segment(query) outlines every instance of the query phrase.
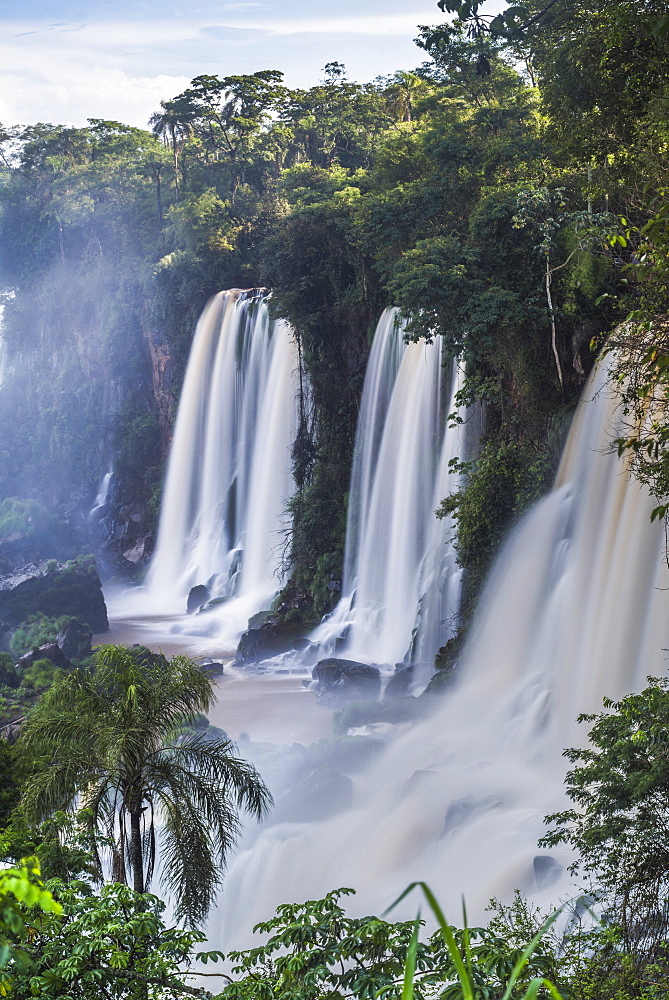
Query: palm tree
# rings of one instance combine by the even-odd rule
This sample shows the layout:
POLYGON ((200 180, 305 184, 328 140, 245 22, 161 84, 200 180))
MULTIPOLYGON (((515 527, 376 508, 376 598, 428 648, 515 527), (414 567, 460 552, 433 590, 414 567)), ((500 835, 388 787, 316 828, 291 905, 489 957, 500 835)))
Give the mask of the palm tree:
POLYGON ((39 822, 58 810, 83 811, 101 879, 105 852, 111 855, 111 879, 127 884, 129 871, 135 892, 147 892, 154 872, 158 841, 161 865, 161 882, 175 897, 177 917, 195 925, 204 920, 221 883, 227 856, 240 831, 239 808, 260 820, 272 804, 271 795, 254 767, 235 756, 236 748, 229 740, 184 734, 184 725, 214 701, 213 684, 197 665, 183 655, 168 659, 144 649, 109 645, 98 648, 91 668, 73 670, 54 684, 28 718, 21 740, 38 764, 22 798, 27 817, 39 822))
POLYGON ((389 111, 396 121, 412 122, 415 108, 415 100, 427 90, 425 81, 413 73, 402 71, 398 71, 388 79, 387 85, 384 91, 389 111))

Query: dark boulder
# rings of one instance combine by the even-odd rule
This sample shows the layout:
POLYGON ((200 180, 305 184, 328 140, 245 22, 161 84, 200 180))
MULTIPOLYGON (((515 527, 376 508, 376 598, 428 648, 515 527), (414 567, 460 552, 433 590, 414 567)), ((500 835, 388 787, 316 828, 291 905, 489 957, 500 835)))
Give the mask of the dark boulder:
POLYGON ((249 629, 242 634, 237 650, 235 664, 246 665, 264 660, 292 650, 300 650, 306 647, 307 641, 301 633, 302 629, 293 622, 286 622, 273 612, 265 611, 253 616, 249 621, 249 629))
POLYGON ((56 637, 56 642, 67 660, 77 659, 81 660, 90 655, 92 649, 91 645, 93 633, 90 627, 81 621, 76 620, 70 622, 56 637))
POLYGON ((313 678, 317 681, 316 694, 318 702, 325 705, 340 705, 349 701, 368 699, 376 700, 380 697, 381 687, 380 671, 378 667, 349 660, 336 658, 327 658, 318 662, 312 672, 313 678))
POLYGON ((57 667, 65 668, 69 666, 69 662, 60 647, 55 643, 47 643, 31 651, 19 658, 17 665, 22 673, 27 669, 33 666, 38 660, 47 659, 57 667))
POLYGON ((210 601, 211 597, 209 589, 204 585, 197 585, 192 587, 188 595, 187 602, 187 613, 192 614, 200 610, 206 603, 210 601))
POLYGON ((384 698, 391 698, 402 697, 410 694, 414 678, 415 670, 414 665, 408 665, 398 664, 394 673, 387 682, 384 692, 384 698))
POLYGON ((557 882, 564 870, 562 865, 558 862, 550 855, 536 855, 533 860, 533 867, 534 879, 536 888, 542 889, 550 886, 557 882))
POLYGON ((492 811, 500 806, 500 801, 493 796, 479 798, 469 795, 453 801, 449 804, 446 812, 444 824, 440 837, 443 837, 456 830, 460 830, 476 819, 482 814, 492 811))
POLYGON ((206 660, 201 663, 202 670, 211 677, 215 677, 222 676, 224 672, 224 665, 221 661, 206 660))
POLYGON ((74 616, 89 625, 93 633, 106 632, 109 626, 106 607, 94 560, 77 560, 63 565, 52 561, 24 566, 19 570, 0 578, 0 620, 14 626, 18 626, 32 615, 40 613, 49 617, 74 616))

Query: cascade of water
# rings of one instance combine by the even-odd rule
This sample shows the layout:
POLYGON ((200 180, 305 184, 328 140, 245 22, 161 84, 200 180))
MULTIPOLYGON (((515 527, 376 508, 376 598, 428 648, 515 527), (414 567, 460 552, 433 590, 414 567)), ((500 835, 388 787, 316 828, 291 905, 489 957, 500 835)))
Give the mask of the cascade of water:
POLYGON ((113 469, 110 468, 104 475, 102 479, 95 499, 88 516, 89 521, 93 522, 99 518, 107 505, 110 492, 113 474, 113 469))
POLYGON ((99 539, 109 540, 114 533, 115 523, 112 514, 113 501, 112 490, 114 482, 113 466, 110 467, 103 477, 93 504, 88 514, 88 522, 93 535, 99 539))
POLYGON ((431 663, 438 648, 449 636, 459 608, 461 574, 448 541, 453 529, 449 520, 439 522, 434 513, 440 501, 457 487, 459 476, 448 466, 452 457, 464 458, 465 433, 461 425, 448 423, 447 416, 456 410, 455 395, 461 385, 461 371, 453 365, 448 404, 445 410, 441 342, 405 344, 397 309, 386 309, 378 324, 367 369, 356 438, 349 503, 342 598, 336 610, 311 637, 324 653, 332 650, 339 636, 346 639, 336 645, 341 654, 361 661, 391 664, 417 658, 431 663))
MULTIPOLYGON (((669 642, 669 573, 665 559, 663 526, 649 522, 652 501, 609 447, 621 419, 600 371, 579 405, 554 491, 533 509, 509 539, 486 587, 477 623, 461 663, 457 685, 427 719, 397 739, 365 774, 357 776, 352 807, 323 822, 267 825, 253 845, 240 855, 229 872, 224 900, 235 923, 213 921, 212 937, 221 934, 226 947, 232 946, 244 915, 245 931, 282 901, 312 898, 336 886, 351 885, 359 891, 350 907, 361 912, 384 907, 413 879, 426 879, 455 919, 464 892, 472 919, 483 919, 485 903, 493 894, 507 898, 516 886, 546 906, 567 890, 564 851, 537 862, 537 841, 543 831, 543 816, 564 806, 562 748, 583 741, 586 733, 574 723, 579 712, 600 710, 603 695, 616 698, 642 686, 647 673, 664 673, 669 642)), ((395 918, 411 916, 408 907, 395 918)))
POLYGON ((370 494, 384 430, 385 422, 399 368, 407 347, 396 309, 386 309, 378 322, 368 361, 356 434, 348 505, 343 584, 343 595, 350 596, 355 588, 358 570, 361 542, 369 521, 370 494))
POLYGON ((295 431, 295 395, 293 375, 297 362, 291 331, 284 322, 270 323, 264 299, 235 290, 217 294, 205 307, 195 333, 179 407, 165 485, 157 543, 147 577, 145 605, 167 613, 183 613, 190 587, 204 583, 213 596, 242 598, 241 602, 222 616, 235 620, 232 632, 242 630, 249 615, 267 603, 278 588, 283 511, 293 491, 290 451, 295 431))

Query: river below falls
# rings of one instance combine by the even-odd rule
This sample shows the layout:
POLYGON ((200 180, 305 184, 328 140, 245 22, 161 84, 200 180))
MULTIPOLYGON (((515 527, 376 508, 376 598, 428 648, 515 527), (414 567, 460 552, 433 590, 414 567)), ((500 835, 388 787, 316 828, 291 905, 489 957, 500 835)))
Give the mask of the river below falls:
POLYGON ((209 644, 203 638, 171 632, 172 626, 180 621, 171 617, 141 616, 134 617, 110 618, 110 631, 94 636, 93 645, 113 644, 130 645, 138 643, 169 657, 179 654, 191 656, 197 660, 210 659, 223 664, 223 674, 216 678, 216 702, 207 714, 211 724, 222 729, 235 741, 248 736, 253 742, 266 742, 279 744, 308 743, 332 737, 332 710, 320 706, 316 701, 314 692, 306 688, 303 682, 311 679, 308 671, 287 674, 258 672, 231 666, 233 654, 221 651, 213 639, 209 644))

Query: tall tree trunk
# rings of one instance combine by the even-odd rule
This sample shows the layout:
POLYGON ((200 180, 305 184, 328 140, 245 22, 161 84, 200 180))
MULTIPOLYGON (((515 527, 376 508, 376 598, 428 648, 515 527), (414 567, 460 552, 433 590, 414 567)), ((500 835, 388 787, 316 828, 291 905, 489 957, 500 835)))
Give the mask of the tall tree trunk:
POLYGON ((141 810, 136 811, 130 811, 130 826, 131 830, 130 847, 130 855, 133 878, 133 888, 136 893, 144 893, 144 880, 142 850, 141 835, 141 810))
POLYGON ((557 345, 555 314, 552 300, 551 289, 552 272, 550 266, 550 258, 547 253, 546 260, 546 265, 545 286, 551 326, 551 344, 561 389, 564 390, 563 374, 561 367, 557 345))
POLYGON ((154 177, 156 184, 156 192, 159 227, 162 231, 163 227, 163 209, 161 191, 161 173, 160 168, 154 169, 154 177))
POLYGON ((179 203, 179 178, 178 173, 179 169, 177 140, 176 135, 176 131, 173 126, 171 130, 172 149, 173 153, 174 173, 175 197, 175 202, 179 203))

